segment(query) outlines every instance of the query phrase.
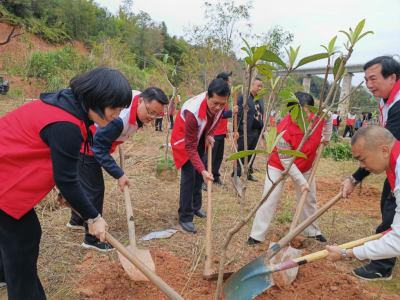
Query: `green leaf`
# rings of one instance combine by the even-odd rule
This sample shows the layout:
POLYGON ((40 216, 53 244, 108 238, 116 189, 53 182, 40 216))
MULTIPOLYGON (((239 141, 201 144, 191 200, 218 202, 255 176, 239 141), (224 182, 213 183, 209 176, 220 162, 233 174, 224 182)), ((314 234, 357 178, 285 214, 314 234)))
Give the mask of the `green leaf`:
POLYGON ((338 31, 341 32, 345 34, 347 35, 345 36, 347 36, 349 41, 351 42, 351 38, 349 34, 349 33, 346 32, 342 30, 338 31))
POLYGON ((291 98, 291 96, 290 92, 289 92, 285 90, 281 90, 279 93, 279 96, 285 98, 291 98))
POLYGON ((356 40, 358 41, 366 35, 369 34, 374 34, 374 32, 372 31, 368 31, 364 33, 356 40))
POLYGON ((329 51, 327 47, 323 45, 319 45, 322 47, 329 53, 329 51))
POLYGON ((257 93, 260 94, 260 93, 264 94, 270 89, 268 88, 264 88, 257 93))
POLYGON ((336 35, 330 42, 328 47, 329 49, 328 51, 330 55, 332 55, 335 49, 335 45, 334 47, 337 37, 336 35))
POLYGON ((245 57, 244 59, 249 66, 252 66, 253 62, 251 58, 249 57, 245 57))
POLYGON ((287 69, 287 67, 285 63, 281 60, 278 55, 277 55, 271 51, 270 50, 266 50, 261 58, 261 60, 269 62, 276 63, 281 66, 285 69, 287 69))
MULTIPOLYGON (((340 57, 339 57, 335 60, 334 64, 333 73, 335 79, 336 77, 337 73, 342 62, 342 58, 340 57)), ((344 67, 343 70, 344 72, 344 67)))
POLYGON ((293 122, 297 117, 299 113, 299 105, 295 105, 291 113, 291 118, 293 122))
POLYGON ((359 35, 360 35, 365 24, 365 19, 361 20, 363 21, 360 21, 358 25, 356 26, 353 37, 354 38, 354 42, 356 42, 358 39, 359 35))
POLYGON ((167 54, 166 53, 163 59, 163 63, 165 66, 168 62, 168 59, 169 55, 167 54))
POLYGON ((254 63, 255 63, 259 60, 260 60, 264 53, 266 49, 266 46, 261 46, 257 48, 254 54, 253 59, 254 63))
POLYGON ((256 68, 260 73, 261 74, 268 77, 268 78, 272 78, 273 76, 270 71, 267 70, 257 65, 256 68))
POLYGON ((306 158, 307 160, 307 156, 303 153, 299 151, 295 150, 279 150, 281 151, 277 151, 277 153, 285 154, 286 155, 290 155, 292 156, 306 158))
POLYGON ((277 134, 277 129, 278 128, 274 127, 270 130, 268 137, 268 140, 266 140, 267 146, 268 151, 271 152, 273 151, 272 145, 274 144, 277 134))
POLYGON ((307 106, 307 109, 311 111, 312 113, 316 114, 318 112, 318 108, 314 106, 307 106))
POLYGON ((240 48, 245 51, 246 51, 246 52, 250 58, 251 56, 251 52, 245 47, 240 48))
POLYGON ((297 105, 293 105, 291 106, 290 106, 286 108, 282 111, 281 115, 284 116, 292 109, 297 105))
POLYGON ((279 141, 282 137, 286 131, 286 130, 282 132, 276 137, 274 142, 272 146, 270 147, 273 149, 268 149, 270 153, 274 150, 279 141))
POLYGON ((266 64, 259 64, 259 66, 265 69, 268 69, 276 71, 278 70, 274 67, 270 65, 266 64))
POLYGON ((238 159, 255 154, 262 153, 267 153, 268 155, 268 152, 264 150, 245 150, 247 151, 242 151, 235 153, 228 157, 227 161, 237 160, 238 159))
POLYGON ((297 102, 293 99, 287 99, 283 101, 280 103, 285 104, 290 103, 294 103, 295 106, 298 102, 297 102))
POLYGON ((239 85, 234 88, 232 90, 231 94, 232 94, 237 90, 243 87, 241 86, 243 85, 239 85))
POLYGON ((247 42, 243 37, 242 39, 245 43, 250 53, 249 55, 252 60, 253 57, 253 53, 251 48, 247 42))
POLYGON ((328 57, 328 53, 319 53, 321 54, 317 54, 306 57, 300 60, 297 66, 295 67, 297 68, 301 66, 318 60, 323 59, 328 57))
POLYGON ((271 79, 271 85, 274 90, 277 83, 278 83, 281 78, 281 76, 277 76, 275 82, 272 77, 271 79))

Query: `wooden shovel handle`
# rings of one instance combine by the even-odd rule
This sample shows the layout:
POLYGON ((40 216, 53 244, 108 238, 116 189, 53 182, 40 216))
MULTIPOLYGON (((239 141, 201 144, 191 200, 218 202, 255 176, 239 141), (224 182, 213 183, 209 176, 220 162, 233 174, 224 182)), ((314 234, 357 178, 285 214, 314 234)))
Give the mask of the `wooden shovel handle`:
MULTIPOLYGON (((205 276, 209 276, 213 274, 211 257, 212 247, 212 233, 211 229, 212 225, 212 181, 207 181, 207 206, 206 229, 206 234, 205 257, 205 265, 203 275, 205 276)), ((207 151, 207 170, 209 174, 212 174, 212 148, 209 143, 207 151)))
POLYGON ((294 237, 298 235, 313 222, 318 218, 338 201, 344 196, 341 190, 337 195, 330 200, 323 206, 312 215, 301 223, 273 246, 268 250, 267 255, 268 259, 270 259, 278 253, 281 249, 292 241, 294 237))
MULTIPOLYGON (((391 230, 389 230, 382 233, 377 234, 367 237, 353 241, 340 245, 339 246, 340 248, 345 249, 351 249, 355 247, 360 246, 366 243, 367 242, 379 239, 385 234, 391 230)), ((307 263, 322 259, 327 257, 329 253, 326 249, 321 251, 317 252, 301 257, 292 260, 297 263, 304 261, 308 262, 307 263)))
MULTIPOLYGON (((138 269, 164 293, 169 299, 176 300, 185 300, 177 293, 166 283, 158 276, 153 272, 145 265, 133 254, 109 233, 106 231, 106 241, 112 245, 116 249, 126 258, 138 269)), ((81 218, 82 218, 80 214, 67 203, 65 204, 70 208, 81 218)))
MULTIPOLYGON (((132 207, 130 194, 129 192, 129 188, 126 184, 124 187, 124 194, 126 210, 126 217, 128 226, 129 236, 130 245, 136 248, 135 227, 135 226, 132 207)), ((118 147, 119 148, 120 162, 121 168, 125 173, 124 153, 123 148, 120 144, 118 147)))
MULTIPOLYGON (((302 193, 301 198, 298 204, 293 220, 291 225, 290 230, 291 231, 295 228, 297 224, 304 206, 304 204, 308 194, 308 190, 307 190, 302 193)), ((324 148, 325 144, 322 143, 319 148, 315 159, 307 182, 310 187, 313 181, 314 176, 324 148)))

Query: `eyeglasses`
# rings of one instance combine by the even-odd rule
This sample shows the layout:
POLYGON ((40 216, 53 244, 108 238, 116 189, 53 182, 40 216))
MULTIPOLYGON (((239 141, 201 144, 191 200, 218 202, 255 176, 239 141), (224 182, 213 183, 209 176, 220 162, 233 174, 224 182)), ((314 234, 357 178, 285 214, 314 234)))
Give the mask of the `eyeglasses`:
POLYGON ((145 106, 148 116, 152 118, 155 118, 161 115, 161 113, 157 114, 153 113, 155 112, 151 113, 150 113, 147 107, 145 100, 143 100, 143 102, 145 106))

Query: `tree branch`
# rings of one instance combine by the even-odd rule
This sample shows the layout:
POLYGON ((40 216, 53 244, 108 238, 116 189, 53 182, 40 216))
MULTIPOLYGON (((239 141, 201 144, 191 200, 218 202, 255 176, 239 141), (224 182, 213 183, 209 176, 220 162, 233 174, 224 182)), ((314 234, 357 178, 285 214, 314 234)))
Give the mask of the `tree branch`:
POLYGON ((0 46, 3 45, 7 44, 7 43, 11 42, 12 39, 16 37, 25 34, 23 33, 14 34, 14 32, 17 28, 21 28, 18 26, 14 26, 12 30, 8 36, 8 37, 5 42, 0 42, 0 46))

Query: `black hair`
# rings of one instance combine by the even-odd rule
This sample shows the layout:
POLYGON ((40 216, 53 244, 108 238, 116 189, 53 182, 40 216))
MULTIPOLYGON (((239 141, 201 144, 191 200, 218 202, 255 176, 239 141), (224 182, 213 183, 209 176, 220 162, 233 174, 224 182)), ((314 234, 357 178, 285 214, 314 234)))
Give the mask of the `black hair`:
MULTIPOLYGON (((299 102, 302 107, 307 106, 314 106, 314 99, 310 94, 302 92, 296 92, 295 95, 299 102)), ((287 105, 287 107, 297 104, 297 102, 289 102, 287 105)))
POLYGON ((130 106, 132 99, 132 89, 126 78, 117 70, 106 67, 99 67, 88 72, 74 77, 71 80, 69 85, 75 97, 81 104, 86 113, 91 109, 102 118, 105 119, 105 109, 108 107, 115 108, 124 107, 126 108, 130 106))
POLYGON ((337 114, 337 111, 332 112, 335 114, 337 114))
POLYGON ((230 94, 230 89, 228 84, 227 83, 227 82, 220 78, 218 78, 213 80, 212 80, 208 87, 208 97, 213 97, 214 93, 218 95, 219 96, 229 96, 230 94))
POLYGON ((373 65, 378 64, 380 64, 382 67, 381 73, 382 75, 385 79, 389 76, 395 73, 397 82, 400 78, 400 65, 396 60, 389 56, 381 56, 375 58, 368 62, 363 66, 364 71, 366 70, 373 65))
POLYGON ((170 104, 169 103, 169 101, 165 93, 159 88, 155 86, 151 87, 150 87, 143 91, 139 96, 139 98, 143 98, 147 103, 149 103, 154 100, 155 100, 161 104, 166 105, 170 104))
POLYGON ((224 80, 224 81, 228 81, 232 74, 232 72, 228 73, 226 72, 223 72, 219 73, 216 77, 216 79, 220 78, 224 80))
POLYGON ((253 82, 258 81, 262 81, 262 79, 261 79, 257 77, 256 77, 253 82))

